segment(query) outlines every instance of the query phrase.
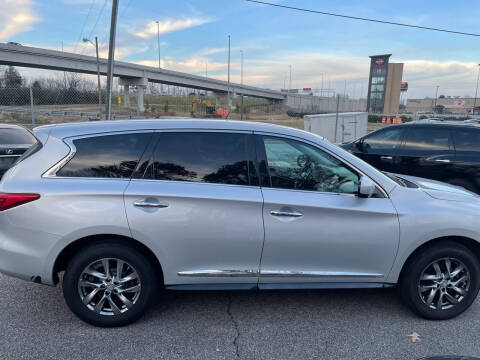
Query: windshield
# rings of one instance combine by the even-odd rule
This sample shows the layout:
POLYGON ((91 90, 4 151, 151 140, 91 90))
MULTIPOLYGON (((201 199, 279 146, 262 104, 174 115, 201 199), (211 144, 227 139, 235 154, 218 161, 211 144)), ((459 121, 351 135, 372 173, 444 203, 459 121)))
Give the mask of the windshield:
POLYGON ((389 173, 387 172, 381 172, 395 182, 401 186, 409 188, 418 188, 418 186, 412 182, 411 182, 400 177, 389 173))

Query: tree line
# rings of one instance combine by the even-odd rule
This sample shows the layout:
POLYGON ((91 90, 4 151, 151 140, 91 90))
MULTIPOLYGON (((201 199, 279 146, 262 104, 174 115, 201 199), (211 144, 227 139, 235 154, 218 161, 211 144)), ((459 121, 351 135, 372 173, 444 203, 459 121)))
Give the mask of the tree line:
MULTIPOLYGON (((33 91, 34 105, 51 105, 74 104, 93 104, 98 103, 98 90, 95 83, 86 79, 79 74, 75 73, 65 73, 61 76, 37 79, 29 82, 22 76, 16 68, 12 66, 8 66, 0 76, 0 106, 19 106, 30 105, 30 87, 33 91)), ((102 94, 103 101, 105 95, 102 94)))

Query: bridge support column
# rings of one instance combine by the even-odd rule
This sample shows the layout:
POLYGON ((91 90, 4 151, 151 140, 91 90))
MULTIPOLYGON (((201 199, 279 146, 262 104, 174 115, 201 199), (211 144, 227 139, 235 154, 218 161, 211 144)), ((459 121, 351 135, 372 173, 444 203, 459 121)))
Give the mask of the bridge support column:
POLYGON ((136 87, 136 106, 137 114, 141 113, 145 111, 144 102, 144 93, 146 86, 138 85, 136 87))
POLYGON ((131 86, 136 86, 136 104, 137 114, 141 113, 145 111, 144 100, 144 93, 146 88, 148 84, 148 78, 120 78, 119 84, 124 86, 125 93, 127 93, 127 89, 131 86))
POLYGON ((124 104, 123 102, 124 107, 129 108, 130 106, 130 100, 129 85, 124 85, 124 104))

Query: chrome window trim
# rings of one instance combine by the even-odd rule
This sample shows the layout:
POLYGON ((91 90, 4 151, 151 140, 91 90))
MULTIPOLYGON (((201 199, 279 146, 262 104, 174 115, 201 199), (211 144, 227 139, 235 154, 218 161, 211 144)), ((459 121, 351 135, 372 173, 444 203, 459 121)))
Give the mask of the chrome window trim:
POLYGON ((5 158, 9 157, 7 158, 14 157, 20 157, 23 155, 15 154, 16 155, 10 154, 12 155, 0 155, 0 158, 5 158))
POLYGON ((112 180, 129 181, 131 178, 121 178, 99 177, 76 177, 56 176, 57 172, 67 164, 76 154, 76 148, 73 141, 80 139, 95 137, 110 136, 127 134, 144 133, 154 133, 156 130, 148 129, 143 130, 116 131, 112 132, 105 132, 83 135, 76 136, 64 138, 63 141, 70 149, 69 153, 63 158, 58 162, 46 171, 42 176, 42 178, 56 179, 97 180, 112 180))
MULTIPOLYGON (((361 175, 366 177, 373 181, 378 189, 382 194, 385 198, 389 198, 387 192, 374 180, 345 159, 322 146, 309 140, 302 138, 290 135, 261 131, 254 131, 254 135, 262 135, 276 137, 280 137, 302 142, 306 143, 321 150, 330 155, 341 162, 346 164, 361 175)), ((357 196, 354 194, 343 193, 325 192, 320 192, 308 190, 283 189, 289 191, 301 191, 311 193, 335 194, 342 195, 357 196)), ((280 188, 271 188, 273 189, 280 190, 280 188)))

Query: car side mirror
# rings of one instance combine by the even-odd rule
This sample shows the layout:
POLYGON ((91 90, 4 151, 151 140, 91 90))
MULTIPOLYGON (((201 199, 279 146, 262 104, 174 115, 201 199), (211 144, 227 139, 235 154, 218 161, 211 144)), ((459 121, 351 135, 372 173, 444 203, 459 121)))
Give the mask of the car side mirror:
POLYGON ((361 176, 359 186, 358 192, 358 196, 364 198, 368 198, 372 197, 376 190, 376 186, 374 182, 369 178, 366 176, 361 176))
POLYGON ((356 142, 355 145, 357 149, 361 152, 364 152, 364 147, 363 140, 360 140, 356 142))

